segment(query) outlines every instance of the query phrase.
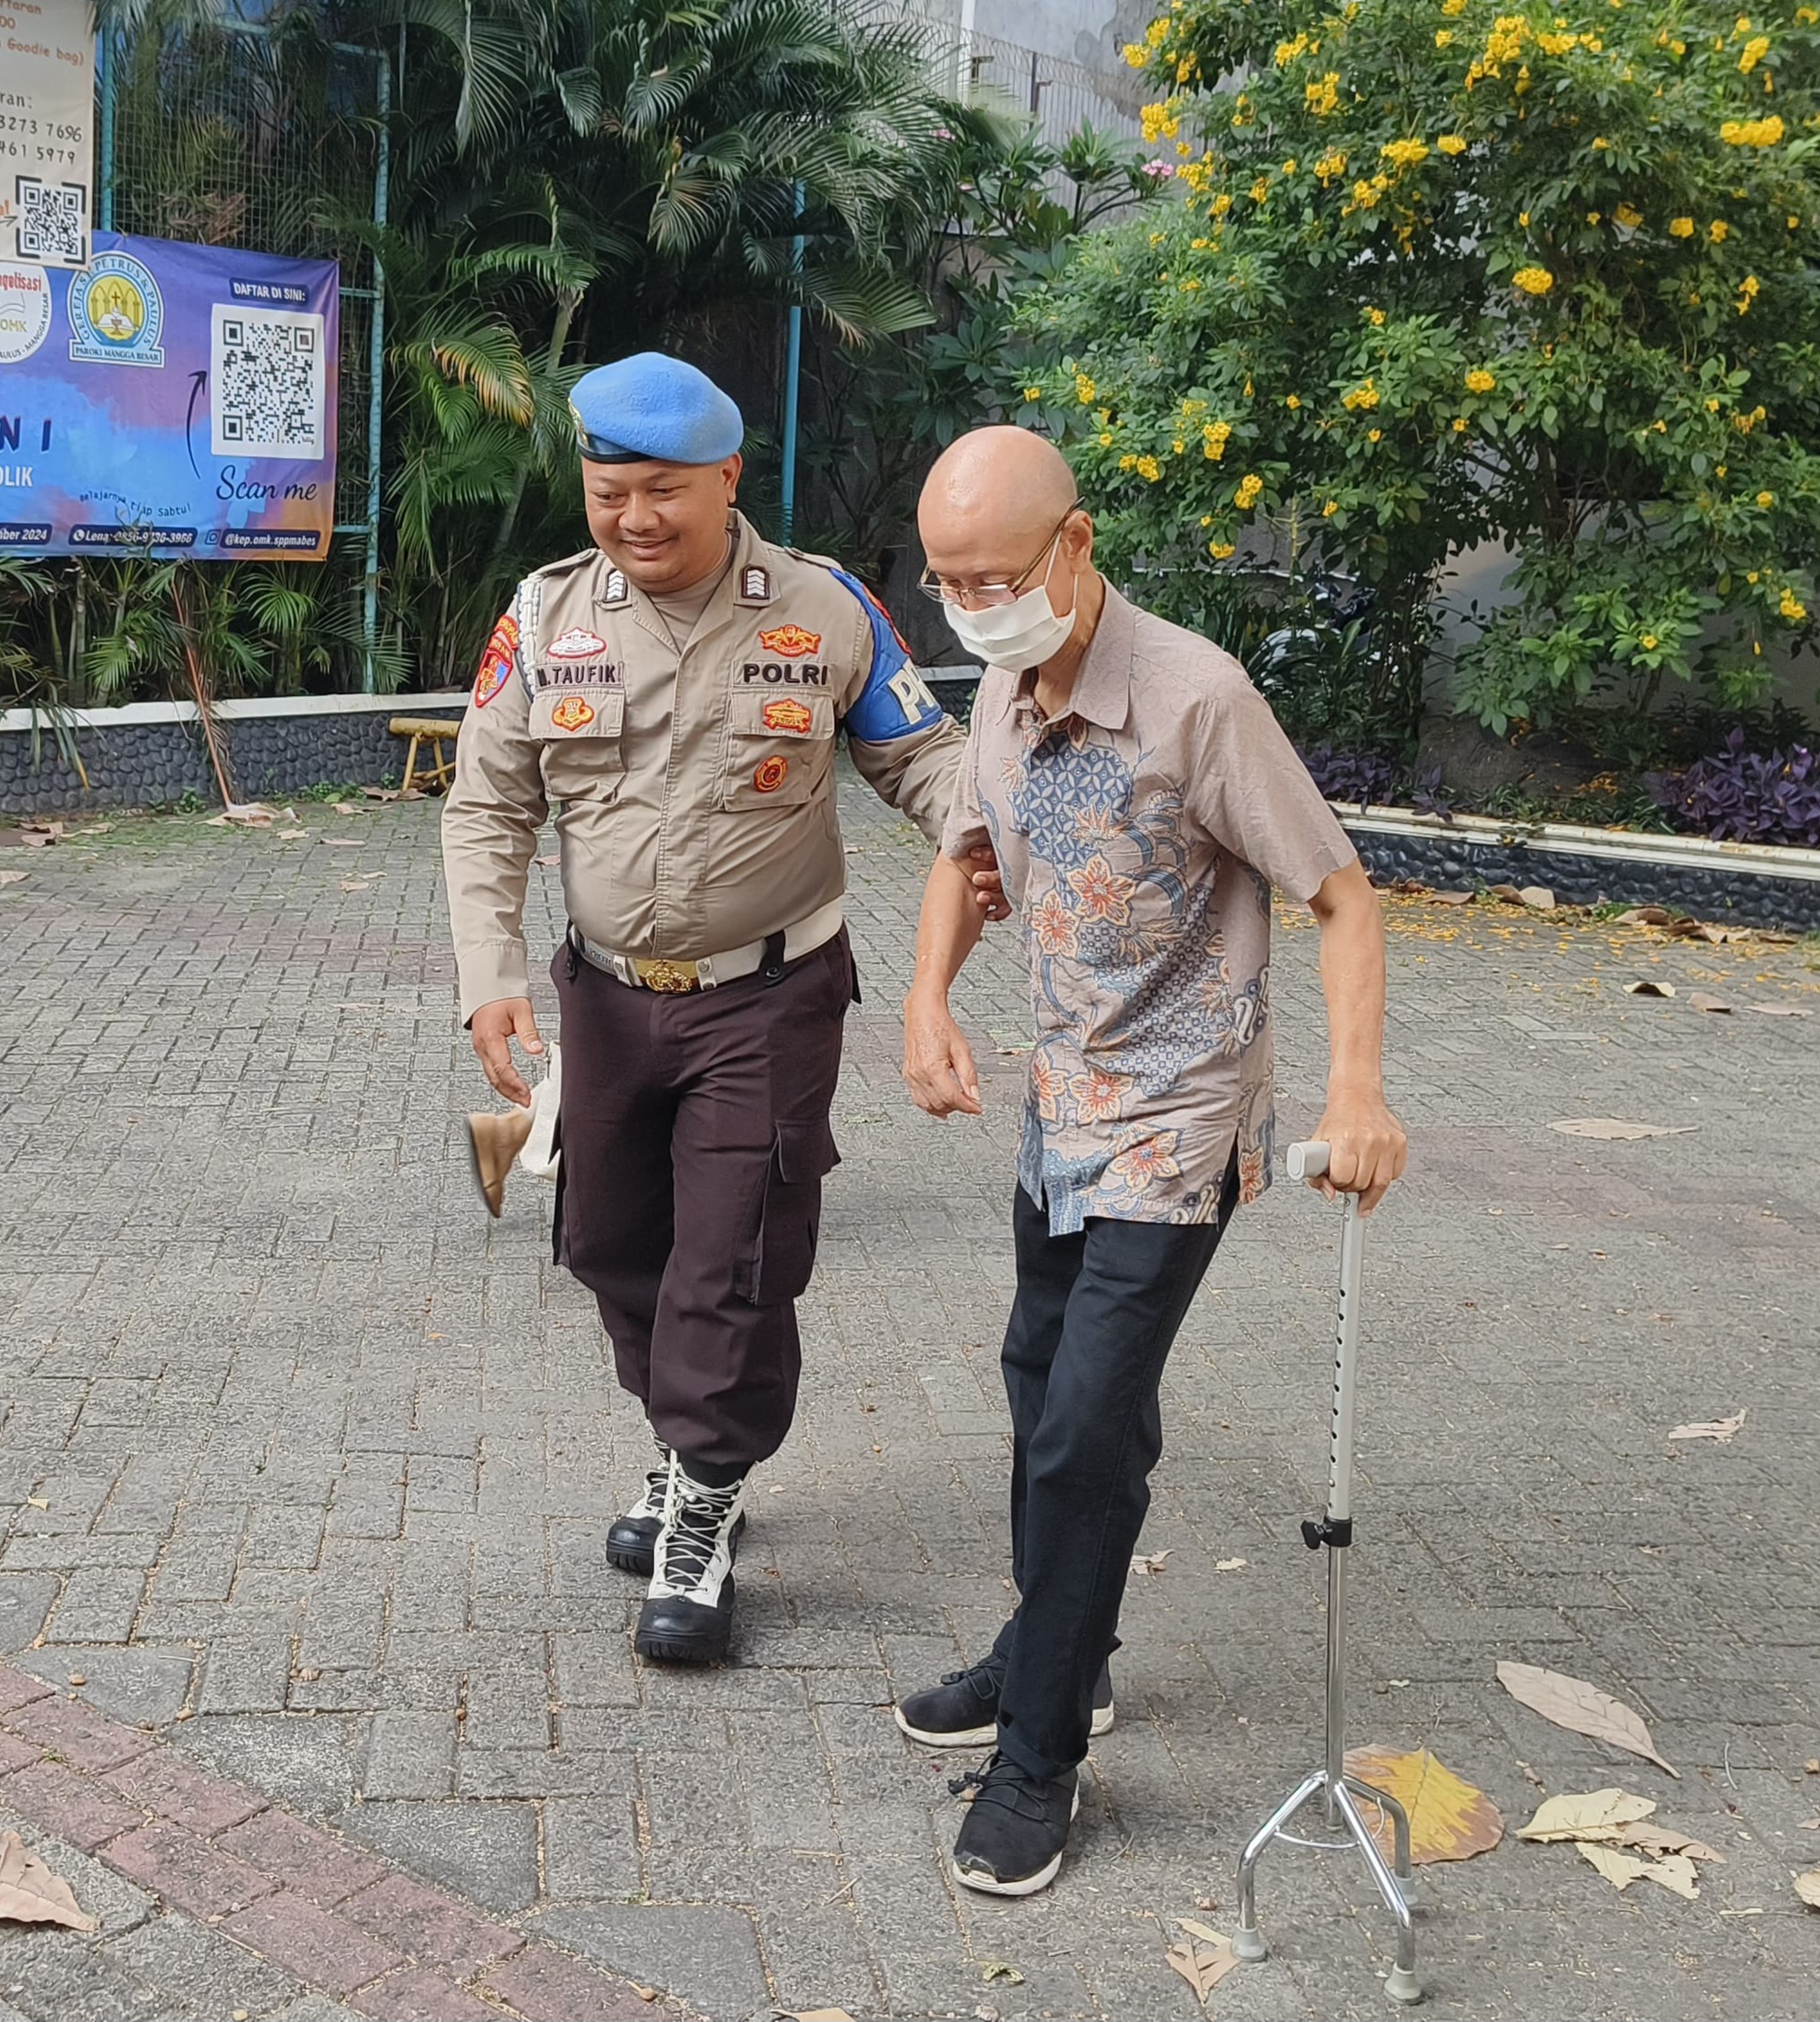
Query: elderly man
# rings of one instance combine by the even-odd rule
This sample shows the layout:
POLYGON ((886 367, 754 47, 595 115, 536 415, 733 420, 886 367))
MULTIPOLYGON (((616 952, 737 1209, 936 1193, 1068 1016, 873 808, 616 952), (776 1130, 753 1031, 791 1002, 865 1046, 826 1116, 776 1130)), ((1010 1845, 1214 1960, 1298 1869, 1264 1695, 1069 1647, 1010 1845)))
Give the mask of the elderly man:
POLYGON ((948 808, 964 740, 927 690, 889 620, 857 581, 830 563, 765 544, 735 508, 744 425, 735 403, 691 365, 648 353, 586 374, 572 396, 591 547, 526 579, 487 646, 461 737, 443 844, 463 1013, 489 1081, 516 1105, 531 1100, 509 1049, 543 1050, 528 995, 522 909, 536 832, 554 801, 569 933, 553 965, 563 1033, 555 1254, 596 1295, 623 1386, 641 1402, 657 1445, 643 1494, 607 1535, 608 1560, 651 1578, 635 1642, 646 1658, 699 1663, 725 1654, 735 1602, 732 1567, 749 1469, 776 1450, 791 1423, 801 1359, 793 1303, 812 1273, 823 1178, 837 1158, 828 1123, 846 1007, 858 995, 843 916, 845 859, 835 811, 834 752, 840 724, 860 775, 935 839, 948 808))
POLYGON ((981 931, 963 861, 970 846, 991 840, 1026 935, 1036 1024, 1012 1217, 1019 1280, 1001 1357, 1014 1432, 1011 1504, 1017 1609, 983 1661, 901 1702, 896 1719, 913 1739, 940 1747, 997 1742, 955 1846, 955 1879, 988 1893, 1029 1895, 1055 1877, 1077 1805, 1077 1765, 1113 1715, 1107 1661, 1161 1443, 1159 1387, 1166 1358, 1230 1213, 1269 1185, 1273 1094, 1267 967, 1271 885, 1311 905, 1318 920, 1332 1052, 1326 1111, 1317 1134, 1333 1146, 1328 1185, 1374 1206, 1404 1167, 1405 1140, 1381 1093, 1384 941, 1376 899, 1353 850, 1263 700, 1227 654, 1128 604, 1093 569, 1093 530, 1060 453, 1029 432, 999 426, 962 437, 935 466, 919 508, 930 588, 963 643, 986 663, 952 813, 926 888, 906 1028, 905 1075, 917 1104, 937 1117, 982 1107, 974 1058, 948 1009, 948 989, 981 931))

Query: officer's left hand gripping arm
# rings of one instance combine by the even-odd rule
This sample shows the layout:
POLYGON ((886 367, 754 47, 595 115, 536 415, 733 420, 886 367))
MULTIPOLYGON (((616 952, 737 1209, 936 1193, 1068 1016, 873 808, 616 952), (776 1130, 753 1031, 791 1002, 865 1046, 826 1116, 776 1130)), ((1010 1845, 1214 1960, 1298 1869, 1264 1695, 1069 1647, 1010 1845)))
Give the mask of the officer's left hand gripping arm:
POLYGON ((838 571, 839 579, 862 604, 870 627, 871 653, 868 669, 857 690, 841 701, 854 765, 882 799, 913 820, 931 844, 939 841, 965 746, 965 733, 942 709, 914 665, 908 648, 883 611, 855 580, 838 571))

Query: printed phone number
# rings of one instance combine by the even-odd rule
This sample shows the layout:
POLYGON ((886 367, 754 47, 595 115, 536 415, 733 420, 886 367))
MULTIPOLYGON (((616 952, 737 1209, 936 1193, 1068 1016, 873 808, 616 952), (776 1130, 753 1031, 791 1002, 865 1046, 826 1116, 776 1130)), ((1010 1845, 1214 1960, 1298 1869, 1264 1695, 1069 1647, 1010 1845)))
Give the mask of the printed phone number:
POLYGON ((76 167, 80 158, 79 151, 72 148, 53 147, 36 142, 10 140, 0 135, 0 154, 41 164, 76 167))

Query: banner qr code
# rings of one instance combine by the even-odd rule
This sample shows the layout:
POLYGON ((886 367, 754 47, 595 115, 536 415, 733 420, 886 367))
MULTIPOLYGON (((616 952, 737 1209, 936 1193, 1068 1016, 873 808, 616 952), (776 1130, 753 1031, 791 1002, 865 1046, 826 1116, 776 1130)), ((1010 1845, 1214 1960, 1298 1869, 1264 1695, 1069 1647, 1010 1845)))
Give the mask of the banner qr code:
POLYGON ((58 265, 78 266, 87 263, 87 188, 79 184, 50 185, 35 178, 15 178, 16 250, 20 259, 58 265))
POLYGON ((280 457, 293 461, 320 460, 325 456, 325 318, 319 314, 249 308, 216 303, 213 307, 211 338, 211 450, 216 457, 280 457))

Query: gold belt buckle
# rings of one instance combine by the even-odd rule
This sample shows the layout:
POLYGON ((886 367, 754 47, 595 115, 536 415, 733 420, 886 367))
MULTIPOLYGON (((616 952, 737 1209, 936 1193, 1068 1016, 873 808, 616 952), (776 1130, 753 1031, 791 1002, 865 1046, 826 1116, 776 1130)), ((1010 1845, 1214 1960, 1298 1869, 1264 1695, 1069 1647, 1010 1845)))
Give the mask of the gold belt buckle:
POLYGON ((662 993, 688 993, 700 991, 701 985, 694 964, 684 965, 664 958, 651 960, 636 960, 632 965, 642 986, 662 993))

